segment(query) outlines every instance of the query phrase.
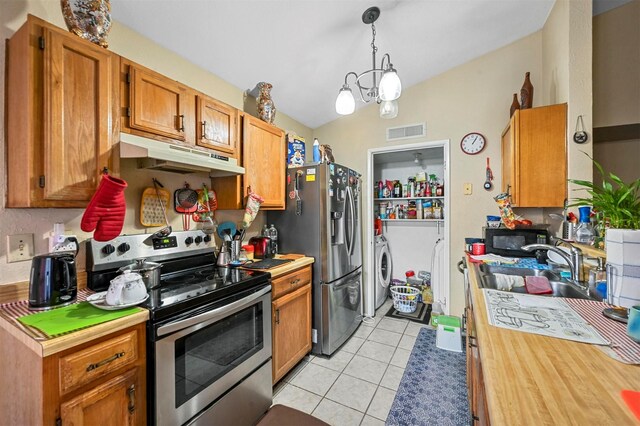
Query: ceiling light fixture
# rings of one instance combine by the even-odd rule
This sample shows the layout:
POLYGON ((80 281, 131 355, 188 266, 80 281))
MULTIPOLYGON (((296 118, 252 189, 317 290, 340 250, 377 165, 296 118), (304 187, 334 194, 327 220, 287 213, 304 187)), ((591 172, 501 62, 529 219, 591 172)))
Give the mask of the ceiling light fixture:
POLYGON ((376 7, 370 7, 363 13, 362 18, 363 23, 371 25, 372 31, 372 64, 373 68, 358 74, 349 71, 345 76, 344 83, 338 94, 335 105, 337 114, 348 115, 355 111, 355 100, 348 82, 349 75, 355 77, 355 85, 359 90, 361 100, 366 103, 374 100, 380 104, 380 118, 396 118, 398 111, 397 99, 401 96, 402 87, 397 72, 390 61, 390 55, 385 53, 380 64, 380 68, 376 68, 376 53, 378 49, 375 43, 376 30, 374 23, 380 15, 380 9, 376 7), (372 84, 368 87, 363 81, 370 74, 372 84))
POLYGON ((414 154, 414 163, 416 164, 420 164, 420 160, 421 160, 422 153, 418 152, 417 152, 415 153, 414 154))

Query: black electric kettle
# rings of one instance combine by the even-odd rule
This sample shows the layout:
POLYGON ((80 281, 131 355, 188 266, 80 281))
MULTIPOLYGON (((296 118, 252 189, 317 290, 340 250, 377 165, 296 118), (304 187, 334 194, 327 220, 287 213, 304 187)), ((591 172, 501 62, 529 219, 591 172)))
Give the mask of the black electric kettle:
POLYGON ((30 275, 29 300, 29 308, 33 310, 44 310, 69 304, 75 301, 77 293, 77 281, 75 255, 68 253, 52 253, 48 254, 35 256, 32 260, 30 275))

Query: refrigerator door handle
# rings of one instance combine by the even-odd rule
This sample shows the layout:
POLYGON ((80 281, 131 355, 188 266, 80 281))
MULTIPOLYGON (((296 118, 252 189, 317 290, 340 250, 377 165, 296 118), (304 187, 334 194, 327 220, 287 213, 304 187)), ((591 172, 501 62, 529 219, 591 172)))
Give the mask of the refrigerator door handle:
POLYGON ((352 255, 353 254, 355 235, 356 230, 355 221, 355 212, 354 199, 351 187, 347 185, 347 199, 348 207, 350 211, 350 223, 348 224, 349 228, 347 244, 348 255, 352 255))
POLYGON ((333 287, 333 289, 334 291, 342 288, 343 287, 347 286, 354 283, 354 281, 357 281, 358 277, 359 277, 363 274, 361 273, 363 272, 359 271, 357 273, 353 275, 352 279, 346 280, 342 283, 338 285, 333 287))

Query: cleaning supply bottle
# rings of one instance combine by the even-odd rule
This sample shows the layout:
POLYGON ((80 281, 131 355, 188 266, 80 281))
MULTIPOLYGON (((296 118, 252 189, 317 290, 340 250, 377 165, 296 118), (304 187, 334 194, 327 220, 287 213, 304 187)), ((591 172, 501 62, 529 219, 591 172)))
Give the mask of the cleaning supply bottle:
POLYGON ((590 216, 591 208, 588 206, 579 207, 580 217, 579 224, 575 232, 575 238, 576 242, 584 244, 593 245, 595 238, 595 232, 592 224, 591 223, 590 216))
POLYGON ((320 153, 319 142, 317 138, 314 138, 313 147, 313 162, 318 163, 321 161, 320 153))
POLYGON ((272 242, 273 252, 274 255, 278 253, 278 232, 274 224, 271 224, 270 229, 269 227, 268 235, 270 238, 272 242))
POLYGON ((439 316, 444 314, 444 310, 443 312, 440 302, 436 302, 432 304, 431 321, 431 326, 437 328, 438 326, 438 318, 439 316))
POLYGON ((590 271, 589 284, 592 284, 598 293, 606 300, 607 294, 607 286, 606 269, 604 263, 604 258, 598 256, 597 261, 598 263, 596 268, 590 271))

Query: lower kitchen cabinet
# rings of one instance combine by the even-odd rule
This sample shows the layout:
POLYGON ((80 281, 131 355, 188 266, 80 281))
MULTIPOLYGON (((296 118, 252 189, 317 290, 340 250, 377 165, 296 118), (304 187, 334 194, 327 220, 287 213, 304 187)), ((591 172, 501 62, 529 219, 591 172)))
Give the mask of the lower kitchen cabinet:
POLYGON ((467 364, 467 380, 470 408, 474 425, 490 425, 487 405, 485 388, 482 371, 482 365, 480 357, 480 352, 475 331, 473 312, 473 306, 466 307, 467 333, 467 346, 466 350, 467 364))
POLYGON ((301 360, 312 348, 311 333, 311 266, 307 266, 272 280, 272 311, 273 383, 277 382, 301 360))
POLYGON ((3 415, 1 424, 14 425, 38 424, 49 425, 146 425, 146 335, 145 322, 137 325, 92 340, 43 358, 16 338, 3 332, 0 343, 2 359, 0 365, 0 383, 5 390, 0 396, 0 411, 3 415))

